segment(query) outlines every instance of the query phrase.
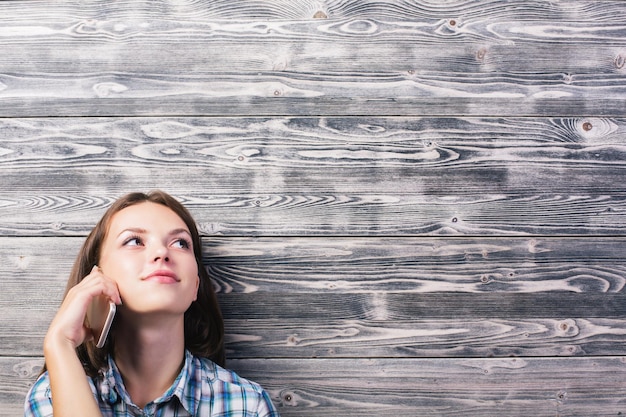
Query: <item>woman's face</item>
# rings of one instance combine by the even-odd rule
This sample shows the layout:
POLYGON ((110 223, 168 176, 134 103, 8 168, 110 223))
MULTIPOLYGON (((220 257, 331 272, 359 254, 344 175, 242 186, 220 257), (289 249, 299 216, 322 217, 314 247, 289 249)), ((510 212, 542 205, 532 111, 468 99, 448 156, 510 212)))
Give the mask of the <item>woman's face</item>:
POLYGON ((184 222, 174 211, 163 205, 150 202, 144 202, 126 208, 118 212, 112 217, 107 234, 101 248, 99 266, 104 274, 112 279, 117 283, 123 303, 123 308, 136 313, 148 313, 153 312, 183 314, 196 298, 199 282, 198 269, 194 254, 190 232, 184 222))

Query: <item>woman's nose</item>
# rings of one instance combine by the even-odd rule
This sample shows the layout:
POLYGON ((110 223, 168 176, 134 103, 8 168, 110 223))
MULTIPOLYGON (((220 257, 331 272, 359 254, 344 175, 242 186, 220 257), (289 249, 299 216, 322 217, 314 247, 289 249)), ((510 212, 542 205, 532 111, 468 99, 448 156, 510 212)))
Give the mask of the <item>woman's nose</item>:
POLYGON ((154 253, 153 260, 155 262, 161 260, 165 262, 169 262, 169 256, 168 251, 166 246, 160 245, 160 246, 156 248, 154 253))

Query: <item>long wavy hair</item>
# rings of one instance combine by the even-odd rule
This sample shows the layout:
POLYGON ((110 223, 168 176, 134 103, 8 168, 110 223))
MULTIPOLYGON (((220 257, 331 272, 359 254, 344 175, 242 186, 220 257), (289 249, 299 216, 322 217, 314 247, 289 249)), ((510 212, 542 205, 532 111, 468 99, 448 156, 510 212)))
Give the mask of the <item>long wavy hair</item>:
MULTIPOLYGON (((184 328, 185 346, 192 354, 210 359, 219 365, 224 366, 225 359, 224 344, 224 327, 222 315, 210 277, 202 262, 202 252, 201 239, 194 220, 190 213, 182 204, 169 194, 157 190, 147 194, 138 192, 129 193, 115 201, 108 209, 86 239, 77 256, 67 283, 65 294, 89 274, 94 265, 99 265, 100 251, 105 239, 113 216, 125 208, 144 202, 160 204, 174 211, 184 222, 190 231, 200 280, 197 297, 185 313, 184 320, 184 328)), ((104 347, 100 349, 95 346, 95 340, 85 342, 77 348, 77 353, 87 374, 93 377, 107 365, 107 356, 113 352, 114 336, 108 339, 104 347)))

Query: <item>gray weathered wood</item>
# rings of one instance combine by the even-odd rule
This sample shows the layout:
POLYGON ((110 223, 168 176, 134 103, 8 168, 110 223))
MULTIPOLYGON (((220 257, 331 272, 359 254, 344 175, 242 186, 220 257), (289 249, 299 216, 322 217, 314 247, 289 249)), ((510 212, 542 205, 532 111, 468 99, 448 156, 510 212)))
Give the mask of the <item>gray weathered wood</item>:
POLYGON ((320 4, 304 1, 277 8, 273 1, 249 1, 231 8, 226 2, 199 1, 187 6, 171 7, 167 2, 143 3, 128 1, 107 5, 92 1, 51 9, 45 2, 6 1, 0 5, 0 25, 3 29, 3 63, 0 69, 0 114, 8 116, 119 115, 162 115, 166 114, 205 115, 241 114, 256 115, 314 114, 335 115, 462 115, 624 115, 626 88, 624 77, 624 9, 619 1, 536 2, 528 1, 467 3, 455 0, 439 8, 419 3, 360 2, 354 1, 320 4))
POLYGON ((0 146, 0 168, 3 172, 0 205, 0 233, 6 235, 83 234, 91 228, 111 201, 126 191, 165 188, 191 207, 205 233, 228 235, 326 235, 331 229, 354 235, 459 234, 464 235, 623 234, 625 229, 624 156, 625 119, 577 118, 568 119, 430 118, 280 118, 161 118, 86 119, 71 118, 67 119, 8 119, 0 121, 0 128, 10 133, 0 146))
MULTIPOLYGON (((205 244, 206 263, 216 284, 227 323, 229 356, 242 358, 253 356, 276 357, 395 356, 409 357, 503 356, 598 355, 625 354, 626 343, 624 280, 623 238, 574 239, 441 239, 437 242, 429 238, 363 239, 245 238, 207 238, 205 244)), ((0 353, 20 352, 25 355, 38 355, 46 328, 60 301, 66 278, 82 238, 24 238, 4 237, 0 239, 3 256, 0 261, 0 276, 4 277, 0 306, 4 324, 0 330, 0 353)))
MULTIPOLYGON (((520 416, 617 416, 625 412, 622 399, 626 393, 626 387, 623 383, 626 365, 622 357, 599 357, 591 361, 578 358, 533 358, 463 359, 445 360, 433 358, 415 359, 368 359, 296 360, 291 359, 233 360, 228 364, 242 375, 260 382, 266 387, 282 415, 306 416, 317 415, 377 416, 454 415, 485 416, 499 417, 503 415, 520 416)), ((12 402, 24 394, 42 362, 35 358, 1 358, 0 372, 9 383, 0 387, 0 415, 7 416, 19 415, 21 409, 12 402)))
POLYGON ((470 359, 443 360, 439 359, 361 359, 321 361, 317 360, 277 361, 270 360, 231 362, 231 366, 249 377, 264 382, 271 392, 284 415, 414 416, 418 415, 523 416, 590 416, 620 415, 624 413, 623 397, 626 392, 626 366, 623 357, 608 357, 589 360, 544 358, 470 359), (288 384, 282 382, 281 375, 295 375, 288 384))
POLYGON ((0 5, 0 415, 21 415, 22 399, 41 365, 41 341, 60 301, 68 272, 83 238, 111 202, 125 192, 162 188, 189 206, 204 237, 204 255, 226 319, 229 366, 266 387, 283 415, 400 416, 431 415, 622 416, 626 386, 626 134, 626 2, 619 0, 486 0, 482 1, 300 0, 140 0, 60 2, 9 0, 0 5))

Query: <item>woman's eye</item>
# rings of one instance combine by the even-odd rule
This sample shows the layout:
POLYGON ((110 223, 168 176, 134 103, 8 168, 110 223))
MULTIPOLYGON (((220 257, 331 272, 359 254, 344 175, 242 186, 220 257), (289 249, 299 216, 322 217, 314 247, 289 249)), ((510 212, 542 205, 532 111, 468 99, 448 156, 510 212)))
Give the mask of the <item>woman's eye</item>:
POLYGON ((140 246, 141 244, 141 239, 137 237, 134 237, 127 239, 124 243, 125 246, 140 246))
POLYGON ((174 247, 181 249, 186 249, 190 248, 191 245, 190 244, 187 240, 183 239, 177 239, 174 243, 174 247))

